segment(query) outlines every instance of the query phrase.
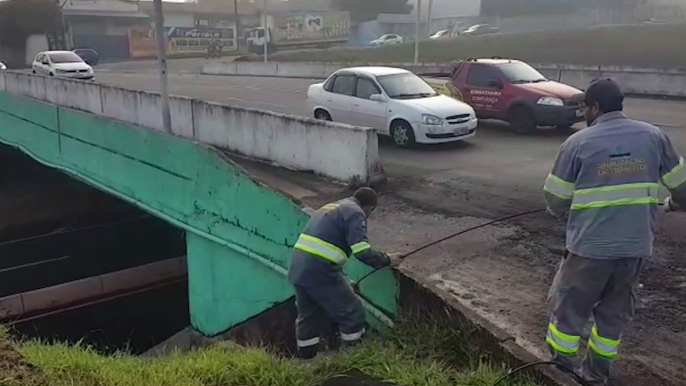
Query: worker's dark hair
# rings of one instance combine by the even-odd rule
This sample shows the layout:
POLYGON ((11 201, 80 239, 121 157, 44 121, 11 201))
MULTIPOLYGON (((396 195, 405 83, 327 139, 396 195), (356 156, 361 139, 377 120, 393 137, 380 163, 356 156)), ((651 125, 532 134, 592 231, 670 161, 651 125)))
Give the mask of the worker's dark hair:
POLYGON ((593 80, 585 93, 584 100, 585 106, 591 106, 595 103, 598 103, 600 110, 604 113, 606 113, 623 110, 623 104, 624 96, 618 84, 613 80, 609 78, 604 78, 593 80))
POLYGON ((359 189, 355 192, 353 196, 359 203, 363 207, 376 207, 378 203, 378 195, 374 189, 368 187, 364 187, 359 189))

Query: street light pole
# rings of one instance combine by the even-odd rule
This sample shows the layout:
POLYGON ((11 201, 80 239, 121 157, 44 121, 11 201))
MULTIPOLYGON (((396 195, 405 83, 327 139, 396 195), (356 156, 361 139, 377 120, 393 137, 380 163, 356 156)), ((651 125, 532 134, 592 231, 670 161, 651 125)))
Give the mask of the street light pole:
POLYGON ((157 51, 159 72, 161 87, 162 109, 162 114, 163 128, 165 133, 171 134, 171 122, 169 101, 167 69, 166 46, 166 34, 164 28, 164 21, 162 0, 154 0, 155 34, 157 46, 157 51))
POLYGON ((432 33, 431 27, 432 23, 432 12, 433 4, 434 0, 429 0, 428 12, 427 16, 427 20, 426 37, 430 37, 432 33))
POLYGON ((236 45, 235 49, 240 49, 240 21, 238 7, 238 0, 234 0, 234 4, 235 24, 235 37, 236 45))
POLYGON ((414 63, 417 64, 419 63, 419 45, 421 26, 421 10, 422 0, 418 0, 417 3, 417 18, 416 25, 415 42, 414 63))
POLYGON ((264 62, 267 63, 268 61, 268 50, 269 52, 268 46, 270 40, 271 42, 271 35, 269 30, 268 23, 267 12, 268 0, 263 0, 263 17, 264 39, 264 62))

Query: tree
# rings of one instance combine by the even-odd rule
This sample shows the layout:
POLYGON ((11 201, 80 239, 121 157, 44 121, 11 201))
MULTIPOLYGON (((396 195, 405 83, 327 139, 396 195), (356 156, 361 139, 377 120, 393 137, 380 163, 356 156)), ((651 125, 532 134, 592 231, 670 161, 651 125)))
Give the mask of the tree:
POLYGON ((379 13, 385 13, 408 14, 412 11, 414 7, 408 3, 408 0, 333 0, 333 4, 338 10, 350 12, 352 22, 356 23, 368 21, 376 19, 379 13))
POLYGON ((33 34, 44 34, 61 29, 61 10, 58 4, 53 0, 8 0, 6 1, 0 1, 0 45, 16 48, 23 49, 26 43, 26 39, 33 34))

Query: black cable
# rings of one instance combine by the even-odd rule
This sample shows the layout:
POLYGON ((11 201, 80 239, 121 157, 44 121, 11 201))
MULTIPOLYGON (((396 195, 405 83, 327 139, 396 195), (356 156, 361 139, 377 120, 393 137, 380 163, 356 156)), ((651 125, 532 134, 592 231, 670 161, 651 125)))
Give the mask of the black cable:
MULTIPOLYGON (((450 235, 420 247, 412 251, 401 256, 401 259, 405 259, 409 256, 417 253, 432 246, 436 245, 442 242, 458 236, 496 223, 508 220, 515 218, 546 211, 548 209, 537 209, 496 219, 477 226, 466 229, 450 235)), ((385 267, 382 267, 375 269, 370 272, 357 281, 356 286, 358 284, 367 278, 385 267)), ((664 206, 664 203, 660 202, 658 206, 664 206)))
MULTIPOLYGON (((423 250, 447 240, 472 231, 500 222, 519 217, 527 215, 545 211, 547 209, 538 209, 496 219, 477 226, 466 229, 432 242, 403 255, 402 255, 401 259, 404 259, 411 255, 415 254, 423 250)), ((381 267, 373 270, 367 274, 357 281, 356 285, 359 286, 360 283, 367 278, 385 267, 381 267)))
POLYGON ((590 386, 590 384, 578 375, 572 370, 564 366, 554 362, 550 361, 540 361, 526 364, 519 367, 511 371, 507 374, 498 379, 492 386, 497 386, 506 379, 513 376, 518 373, 528 368, 541 365, 551 365, 555 366, 559 369, 569 374, 579 383, 584 386, 590 386))

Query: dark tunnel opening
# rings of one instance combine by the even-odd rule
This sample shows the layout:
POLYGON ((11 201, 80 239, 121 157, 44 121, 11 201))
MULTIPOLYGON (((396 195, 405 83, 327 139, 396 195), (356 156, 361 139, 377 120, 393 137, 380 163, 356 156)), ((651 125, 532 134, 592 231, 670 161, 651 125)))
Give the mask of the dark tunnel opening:
POLYGON ((40 164, 20 151, 7 146, 0 146, 0 321, 19 337, 75 342, 82 341, 100 351, 109 353, 123 350, 140 355, 189 325, 187 278, 185 266, 186 243, 185 232, 120 199, 98 190, 68 175, 40 164))

